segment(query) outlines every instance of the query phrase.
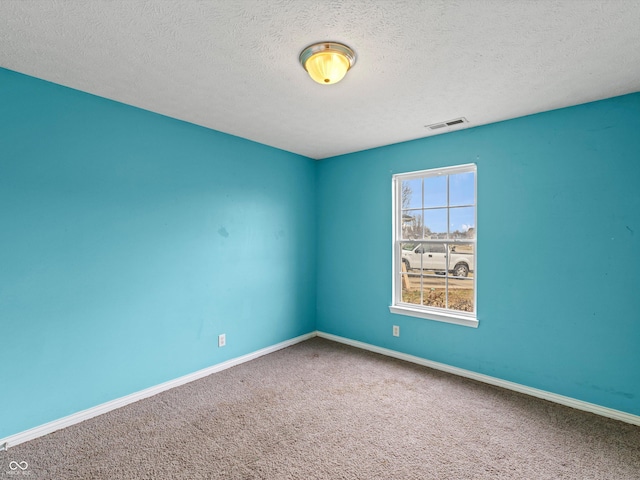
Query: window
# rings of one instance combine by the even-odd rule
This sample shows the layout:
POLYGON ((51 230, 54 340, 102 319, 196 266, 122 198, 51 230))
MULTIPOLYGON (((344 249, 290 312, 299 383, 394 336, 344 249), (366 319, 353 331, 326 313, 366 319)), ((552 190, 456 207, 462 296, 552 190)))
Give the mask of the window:
POLYGON ((390 312, 477 327, 476 304, 476 234, 477 230, 476 177, 476 165, 470 164, 459 166, 393 175, 394 224, 393 285, 393 302, 390 312))

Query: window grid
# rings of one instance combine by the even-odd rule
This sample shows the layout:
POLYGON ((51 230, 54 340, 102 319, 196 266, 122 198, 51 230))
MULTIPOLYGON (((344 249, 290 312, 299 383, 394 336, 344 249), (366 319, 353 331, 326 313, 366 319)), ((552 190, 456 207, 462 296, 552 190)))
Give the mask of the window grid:
MULTIPOLYGON (((475 322, 477 307, 477 271, 476 250, 477 234, 477 185, 476 168, 474 164, 464 166, 403 174, 394 176, 394 230, 395 234, 394 249, 394 304, 422 310, 426 312, 434 311, 441 313, 473 317, 475 322), (473 203, 465 202, 451 206, 451 175, 473 173, 473 203), (446 179, 446 205, 426 205, 425 179, 443 175, 446 179), (474 231, 472 238, 453 237, 452 212, 463 208, 473 208, 473 221, 466 231, 473 227, 474 231), (437 274, 426 271, 424 262, 424 245, 437 244, 443 245, 445 250, 444 273, 437 274), (425 280, 430 278, 440 280, 444 278, 444 308, 429 305, 425 305, 425 280), (420 257, 420 275, 415 275, 409 271, 403 272, 402 244, 414 244, 422 247, 420 257), (472 278, 457 275, 451 269, 458 266, 451 264, 455 247, 468 245, 473 256, 466 274, 472 273, 472 278), (472 283, 472 310, 464 311, 451 306, 450 288, 466 289, 462 285, 467 282, 472 283), (434 233, 438 238, 434 238, 431 229, 427 234, 427 222, 424 212, 446 209, 446 230, 434 233), (420 205, 413 204, 403 205, 403 182, 420 179, 420 205), (403 275, 409 281, 416 276, 420 278, 419 286, 420 290, 419 305, 403 300, 403 275), (415 218, 419 214, 422 222, 418 231, 420 238, 410 238, 403 227, 406 218, 415 218), (451 283, 455 279, 456 283, 451 283)), ((464 275, 464 271, 459 275, 464 275)))

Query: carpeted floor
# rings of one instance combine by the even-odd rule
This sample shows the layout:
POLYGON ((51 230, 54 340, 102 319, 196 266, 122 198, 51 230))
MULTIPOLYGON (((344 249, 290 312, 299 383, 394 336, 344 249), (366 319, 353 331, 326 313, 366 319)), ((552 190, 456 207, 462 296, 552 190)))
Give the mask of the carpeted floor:
POLYGON ((321 339, 316 338, 152 397, 0 453, 0 478, 67 479, 514 479, 592 479, 623 480, 640 479, 640 428, 541 400, 321 339), (28 462, 26 471, 8 469, 11 462, 28 462))

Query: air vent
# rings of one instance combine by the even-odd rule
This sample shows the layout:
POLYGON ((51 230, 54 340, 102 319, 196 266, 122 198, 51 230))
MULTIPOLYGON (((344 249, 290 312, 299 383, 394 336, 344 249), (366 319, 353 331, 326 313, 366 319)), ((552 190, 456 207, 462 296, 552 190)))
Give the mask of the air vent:
POLYGON ((424 126, 430 130, 436 130, 463 124, 468 123, 466 119, 467 118, 461 117, 460 118, 452 120, 445 122, 428 125, 424 126))

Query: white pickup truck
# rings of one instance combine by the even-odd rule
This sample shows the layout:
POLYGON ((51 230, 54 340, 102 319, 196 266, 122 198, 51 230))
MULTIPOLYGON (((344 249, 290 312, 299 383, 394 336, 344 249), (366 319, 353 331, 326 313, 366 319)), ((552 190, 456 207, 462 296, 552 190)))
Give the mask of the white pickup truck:
MULTIPOLYGON (((444 274, 447 268, 447 254, 445 244, 439 243, 428 243, 420 244, 408 243, 403 245, 401 257, 407 272, 413 269, 431 270, 438 274, 444 274)), ((474 270, 474 256, 473 251, 466 245, 450 245, 449 266, 449 271, 453 276, 466 277, 474 270), (470 249, 468 253, 461 252, 462 249, 470 249)))

